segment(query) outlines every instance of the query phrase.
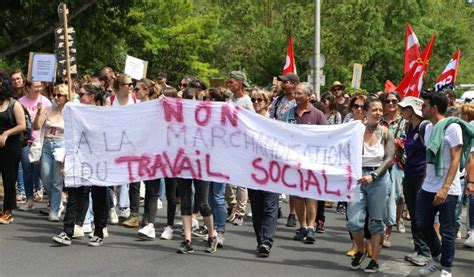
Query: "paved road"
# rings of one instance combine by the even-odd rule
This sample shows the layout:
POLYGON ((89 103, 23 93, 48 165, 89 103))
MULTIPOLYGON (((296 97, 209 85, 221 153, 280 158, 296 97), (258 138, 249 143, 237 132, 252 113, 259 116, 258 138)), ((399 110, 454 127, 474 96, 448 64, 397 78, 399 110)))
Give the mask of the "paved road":
MULTIPOLYGON (((254 251, 256 244, 250 219, 242 227, 227 225, 226 242, 225 247, 212 254, 204 253, 204 242, 194 241, 195 254, 181 255, 176 253, 177 247, 182 238, 176 235, 172 241, 157 240, 144 242, 136 239, 136 229, 127 229, 121 226, 109 226, 110 236, 100 248, 87 247, 87 239, 74 240, 71 247, 58 247, 51 243, 51 237, 61 231, 61 224, 48 222, 47 217, 39 215, 37 211, 15 212, 15 223, 0 227, 0 276, 366 276, 363 271, 356 272, 349 270, 350 259, 344 255, 350 245, 346 229, 344 216, 335 214, 334 209, 328 209, 327 214, 326 234, 318 234, 317 241, 313 246, 291 240, 295 230, 284 225, 286 219, 280 219, 274 246, 270 258, 256 258, 254 251)), ((409 234, 394 233, 392 249, 383 249, 381 259, 381 272, 375 276, 417 276, 418 268, 403 262, 403 256, 412 249, 409 234)), ((458 240, 456 251, 455 268, 453 276, 471 276, 474 269, 474 250, 464 248, 458 240)), ((164 228, 165 216, 165 209, 161 209, 157 215, 158 230, 164 228)), ((288 205, 283 204, 285 213, 288 205)), ((363 264, 364 268, 368 261, 363 264)))

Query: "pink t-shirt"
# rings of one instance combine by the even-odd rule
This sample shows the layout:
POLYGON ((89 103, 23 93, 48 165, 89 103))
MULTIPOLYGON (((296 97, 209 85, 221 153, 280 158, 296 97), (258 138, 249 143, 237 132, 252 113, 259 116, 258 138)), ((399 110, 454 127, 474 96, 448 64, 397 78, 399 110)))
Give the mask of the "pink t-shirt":
MULTIPOLYGON (((41 95, 36 99, 31 99, 26 96, 20 97, 19 102, 26 108, 29 113, 31 117, 32 122, 32 124, 37 114, 37 107, 38 103, 42 103, 42 108, 43 110, 51 107, 51 103, 49 99, 42 95, 41 95)), ((40 130, 33 130, 32 133, 32 137, 30 141, 28 142, 32 143, 38 135, 40 130)))

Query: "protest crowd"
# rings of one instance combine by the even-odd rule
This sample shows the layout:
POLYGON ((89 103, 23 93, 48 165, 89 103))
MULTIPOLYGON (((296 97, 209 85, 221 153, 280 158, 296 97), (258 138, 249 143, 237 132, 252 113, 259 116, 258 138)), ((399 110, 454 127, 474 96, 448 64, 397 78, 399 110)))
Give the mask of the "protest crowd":
POLYGON ((3 178, 4 198, 0 224, 14 223, 14 212, 34 210, 37 202, 48 201, 48 209, 38 210, 48 215, 48 221, 62 223, 64 231, 52 237, 53 243, 69 246, 75 239, 90 235, 89 246, 101 246, 109 235, 106 224, 117 224, 137 229, 137 236, 144 240, 164 239, 169 240, 176 236, 184 236, 176 252, 185 254, 194 252, 193 239, 202 238, 206 241, 206 252, 213 253, 225 245, 225 224, 240 226, 251 217, 257 242, 256 255, 264 258, 270 255, 277 227, 277 219, 284 216, 280 206, 284 199, 289 198, 287 226, 295 228, 294 240, 309 244, 317 243, 317 233, 325 233, 325 210, 333 208, 347 220, 347 256, 351 257, 350 268, 357 271, 365 258, 371 259, 364 272, 373 273, 379 271, 379 259, 382 248, 389 248, 398 242, 392 240, 392 232, 406 233, 405 221, 410 220, 414 251, 405 255, 406 262, 420 267, 421 276, 440 271, 443 276, 450 276, 455 253, 455 240, 463 240, 466 247, 474 247, 474 158, 471 154, 471 140, 474 136, 474 103, 457 104, 453 90, 447 89, 440 92, 424 91, 420 98, 409 96, 402 98, 396 91, 349 95, 345 90, 345 85, 337 81, 318 100, 310 84, 302 82, 294 72, 279 76, 272 86, 262 88, 248 84, 246 73, 232 70, 224 86, 208 88, 204 82, 191 76, 183 76, 176 89, 167 83, 167 75, 161 72, 155 80, 148 79, 134 80, 126 74, 115 72, 107 66, 93 75, 75 76, 73 84, 73 99, 69 98, 67 85, 50 86, 45 83, 28 81, 22 71, 0 72, 0 170, 3 178), (220 183, 197 179, 168 178, 140 181, 108 187, 98 186, 64 187, 65 126, 62 111, 68 101, 99 106, 126 106, 163 98, 179 98, 195 101, 211 101, 228 102, 264 117, 293 124, 332 125, 358 121, 365 125, 362 154, 362 174, 354 193, 360 196, 349 202, 331 202, 242 187, 237 184, 220 183), (166 199, 167 218, 164 230, 155 230, 156 213, 166 199), (182 230, 177 229, 176 208, 180 207, 182 230), (469 209, 467 218, 461 218, 461 209, 469 209), (141 203, 145 208, 140 212, 141 203))

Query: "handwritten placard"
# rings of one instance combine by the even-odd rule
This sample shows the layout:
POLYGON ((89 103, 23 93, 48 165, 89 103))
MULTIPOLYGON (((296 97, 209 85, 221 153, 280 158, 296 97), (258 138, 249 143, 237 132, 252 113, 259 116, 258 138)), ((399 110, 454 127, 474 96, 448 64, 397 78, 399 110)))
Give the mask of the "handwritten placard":
POLYGON ((140 80, 146 77, 148 62, 128 55, 126 55, 125 66, 124 73, 129 75, 132 79, 140 80))
POLYGON ((51 82, 55 82, 56 73, 57 67, 57 59, 55 54, 36 53, 30 52, 29 64, 28 69, 28 79, 32 81, 51 82))
POLYGON ((324 200, 351 200, 351 192, 361 174, 362 142, 364 127, 360 122, 323 126, 289 124, 267 118, 227 103, 165 98, 121 107, 98 107, 73 103, 68 103, 64 111, 66 148, 65 179, 66 187, 88 185, 108 186, 164 177, 193 178, 234 184, 250 188, 324 200), (115 118, 110 121, 96 120, 99 118, 115 118))

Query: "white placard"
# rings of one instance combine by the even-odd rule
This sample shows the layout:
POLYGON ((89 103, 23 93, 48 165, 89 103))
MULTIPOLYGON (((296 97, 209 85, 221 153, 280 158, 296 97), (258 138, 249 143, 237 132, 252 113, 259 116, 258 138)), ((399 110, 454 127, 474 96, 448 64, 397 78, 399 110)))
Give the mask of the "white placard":
POLYGON ((57 65, 57 59, 55 54, 34 53, 30 53, 29 71, 29 79, 32 81, 50 82, 54 83, 56 75, 57 65))
POLYGON ((68 103, 63 112, 65 122, 66 172, 65 182, 68 187, 87 185, 109 186, 164 177, 192 178, 232 184, 260 190, 264 190, 322 200, 347 201, 352 200, 351 191, 357 186, 356 181, 361 175, 362 145, 364 125, 357 121, 345 124, 323 126, 290 124, 270 119, 228 103, 186 100, 171 98, 164 98, 126 106, 99 107, 74 103, 68 103), (113 118, 113 120, 99 120, 104 118, 113 118))
POLYGON ((124 73, 129 75, 132 79, 140 80, 147 77, 146 76, 148 62, 128 55, 126 55, 125 66, 124 73))

